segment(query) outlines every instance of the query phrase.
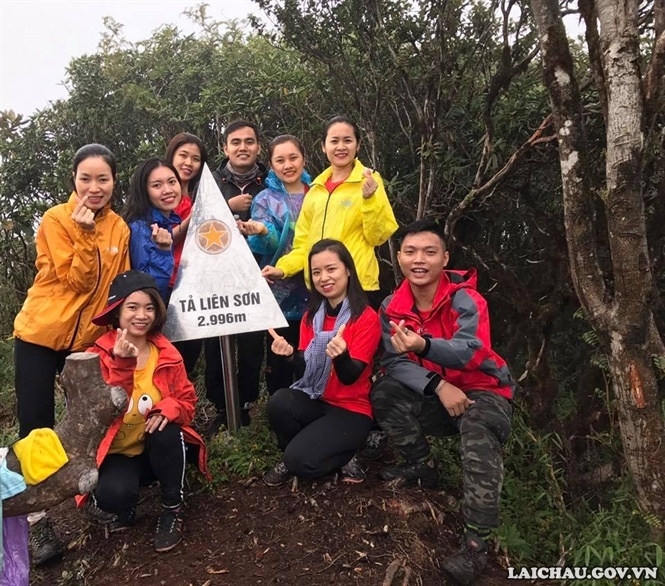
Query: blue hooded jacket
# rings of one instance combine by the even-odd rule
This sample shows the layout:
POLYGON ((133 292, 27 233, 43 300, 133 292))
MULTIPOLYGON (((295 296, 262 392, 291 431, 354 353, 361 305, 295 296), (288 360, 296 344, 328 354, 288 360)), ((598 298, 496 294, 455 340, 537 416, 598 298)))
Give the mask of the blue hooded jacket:
MULTIPOLYGON (((266 188, 254 197, 251 208, 251 219, 263 223, 268 229, 268 234, 248 236, 247 242, 252 252, 259 256, 259 265, 262 267, 275 264, 279 258, 290 251, 292 247, 296 223, 311 177, 305 170, 302 175, 303 194, 289 194, 283 184, 271 169, 265 180, 266 188)), ((290 278, 275 282, 271 287, 273 293, 288 321, 296 321, 300 319, 307 308, 309 293, 304 282, 302 271, 290 278)))

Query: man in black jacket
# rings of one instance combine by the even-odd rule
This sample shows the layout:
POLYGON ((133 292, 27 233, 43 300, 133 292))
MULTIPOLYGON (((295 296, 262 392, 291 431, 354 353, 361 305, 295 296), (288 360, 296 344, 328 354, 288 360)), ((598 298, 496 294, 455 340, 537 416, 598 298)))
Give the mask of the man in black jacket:
MULTIPOLYGON (((224 152, 226 157, 213 174, 214 178, 233 214, 243 221, 249 220, 251 204, 254 196, 264 189, 264 183, 268 170, 258 159, 261 151, 258 129, 250 122, 239 120, 229 125, 224 132, 224 152)), ((242 333, 236 336, 238 361, 237 379, 241 411, 241 425, 249 425, 249 405, 258 398, 260 375, 263 362, 265 331, 242 333)), ((218 423, 226 422, 224 385, 221 366, 220 345, 217 338, 210 338, 205 340, 206 368, 206 386, 208 399, 215 404, 220 415, 218 423)))

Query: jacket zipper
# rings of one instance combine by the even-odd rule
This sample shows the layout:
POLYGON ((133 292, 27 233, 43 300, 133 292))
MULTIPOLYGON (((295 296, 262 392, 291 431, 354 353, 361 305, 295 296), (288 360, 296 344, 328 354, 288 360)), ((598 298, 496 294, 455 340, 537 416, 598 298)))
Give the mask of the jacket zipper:
POLYGON ((96 283, 94 288, 90 295, 88 300, 86 304, 80 310, 71 340, 67 350, 71 351, 77 336, 78 331, 83 313, 90 304, 98 288, 101 278, 101 272, 102 268, 101 263, 101 256, 99 251, 99 247, 97 247, 98 274, 96 283))
POLYGON ((327 220, 327 212, 330 200, 332 194, 328 192, 328 195, 324 211, 324 216, 322 226, 321 235, 321 239, 325 238, 324 237, 326 220, 327 220))

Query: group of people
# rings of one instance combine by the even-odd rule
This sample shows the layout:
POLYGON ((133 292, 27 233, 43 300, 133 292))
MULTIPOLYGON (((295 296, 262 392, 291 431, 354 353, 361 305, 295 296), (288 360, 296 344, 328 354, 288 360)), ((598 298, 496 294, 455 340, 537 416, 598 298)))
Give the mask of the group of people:
MULTIPOLYGON (((435 222, 422 219, 402 228, 398 262, 405 279, 393 294, 384 299, 379 287, 379 266, 375 250, 396 232, 397 224, 380 175, 359 162, 360 130, 352 120, 338 115, 325 125, 321 147, 331 166, 312 180, 305 169, 306 151, 297 136, 280 135, 269 144, 267 169, 259 160, 261 149, 258 129, 246 120, 232 123, 224 130, 224 158, 214 177, 287 320, 288 328, 236 335, 241 423, 249 423, 251 405, 258 397, 263 362, 268 394, 267 417, 284 457, 263 478, 268 486, 278 486, 293 477, 318 478, 339 470, 343 482, 361 483, 366 477, 356 457, 374 427, 382 429, 403 460, 381 470, 380 477, 396 486, 415 484, 435 488, 439 475, 425 436, 461 434, 465 528, 461 549, 443 562, 443 568, 460 583, 470 583, 485 568, 489 531, 498 525, 498 506, 503 474, 501 448, 509 435, 513 381, 505 362, 491 348, 487 305, 476 289, 475 271, 449 271, 445 237, 435 222)), ((218 410, 218 423, 226 420, 221 359, 217 339, 171 343, 161 333, 207 151, 200 138, 183 132, 171 140, 164 158, 152 157, 139 164, 132 178, 122 217, 111 210, 117 163, 109 150, 98 144, 84 146, 75 154, 70 201, 47 210, 36 236, 38 274, 15 323, 15 381, 21 437, 54 423, 54 383, 68 353, 85 350, 99 354, 104 380, 127 390, 130 407, 112 425, 98 449, 99 482, 95 491, 78 499, 88 518, 107 525, 110 531, 121 531, 135 524, 139 486, 159 480, 162 508, 155 537, 155 550, 168 552, 182 540, 183 479, 186 462, 194 462, 207 477, 205 441, 191 428, 197 396, 189 377, 204 349, 206 395, 218 410)), ((33 560, 36 564, 60 558, 63 548, 44 512, 32 515, 33 560)))

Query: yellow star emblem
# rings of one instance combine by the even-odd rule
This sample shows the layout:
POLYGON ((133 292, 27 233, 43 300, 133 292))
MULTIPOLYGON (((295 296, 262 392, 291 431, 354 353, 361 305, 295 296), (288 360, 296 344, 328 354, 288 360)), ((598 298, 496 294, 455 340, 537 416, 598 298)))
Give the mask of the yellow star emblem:
POLYGON ((198 227, 196 233, 197 243, 200 249, 209 254, 218 254, 227 248, 230 244, 231 236, 229 229, 224 223, 218 220, 207 220, 198 227))

